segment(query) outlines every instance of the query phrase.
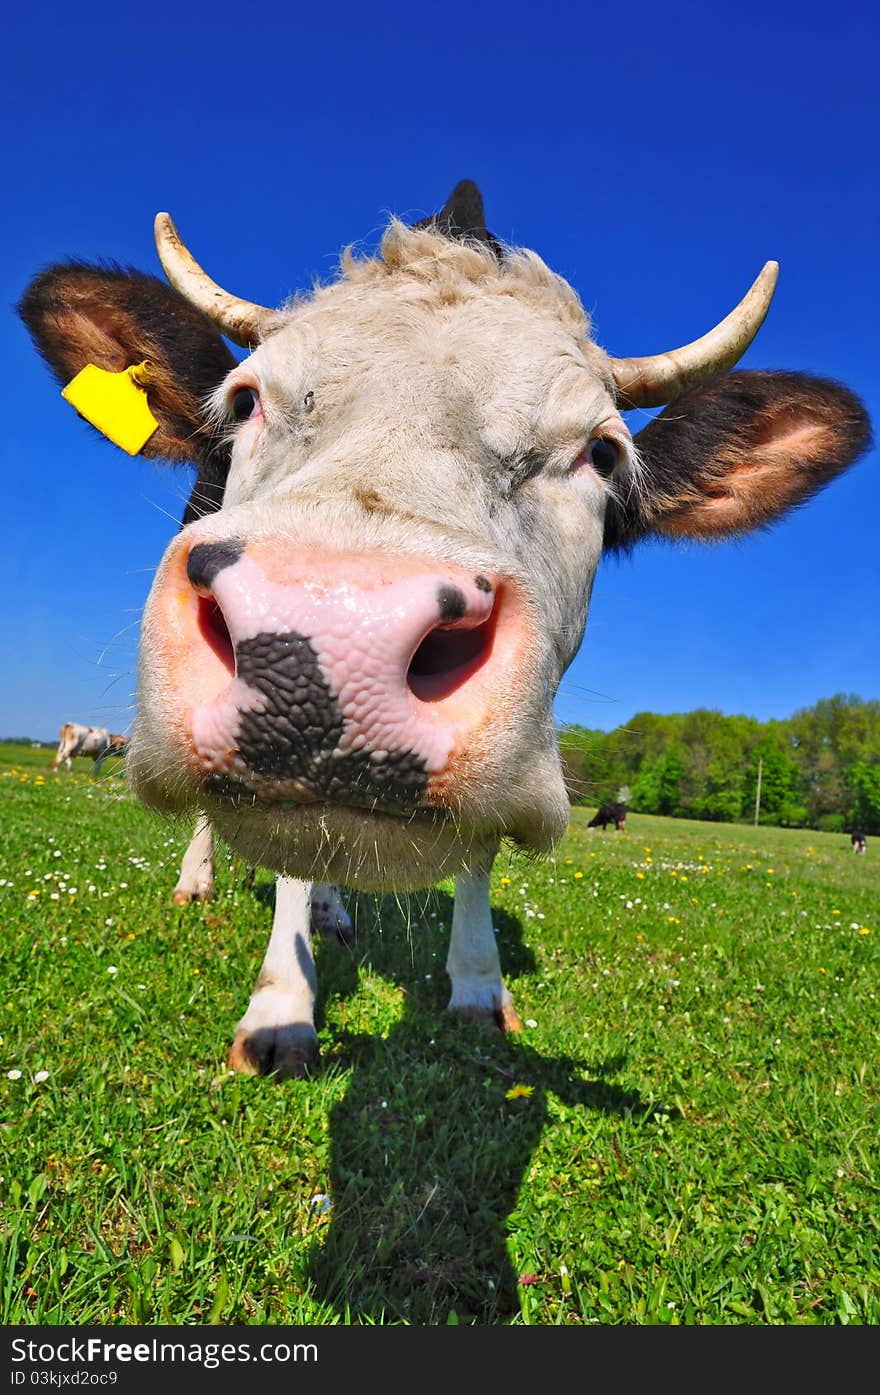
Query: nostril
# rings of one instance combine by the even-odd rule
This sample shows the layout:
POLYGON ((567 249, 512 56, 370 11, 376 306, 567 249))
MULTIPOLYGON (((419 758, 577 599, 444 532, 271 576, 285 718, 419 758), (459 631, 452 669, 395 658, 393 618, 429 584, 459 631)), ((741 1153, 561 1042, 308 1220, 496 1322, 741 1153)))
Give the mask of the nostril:
POLYGON ((209 591, 219 573, 239 561, 244 551, 244 543, 239 539, 231 538, 218 542, 197 543, 191 549, 187 562, 187 577, 196 590, 209 591))
POLYGON ((198 602, 198 623, 200 632, 214 652, 226 668, 231 676, 235 676, 235 655, 232 640, 221 608, 213 598, 200 596, 198 602))
POLYGON ((468 629, 437 627, 428 634, 418 647, 410 663, 407 675, 407 684, 415 697, 424 702, 439 701, 449 696, 464 684, 487 660, 491 652, 495 628, 494 612, 484 623, 468 629))

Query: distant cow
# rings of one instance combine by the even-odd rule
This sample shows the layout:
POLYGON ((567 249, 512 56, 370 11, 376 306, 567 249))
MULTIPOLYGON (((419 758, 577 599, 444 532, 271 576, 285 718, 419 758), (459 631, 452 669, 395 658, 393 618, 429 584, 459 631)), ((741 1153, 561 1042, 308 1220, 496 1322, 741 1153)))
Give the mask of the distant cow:
POLYGON ((123 756, 128 745, 128 737, 112 732, 105 728, 66 722, 60 727, 60 740, 51 768, 55 772, 63 762, 68 770, 72 770, 72 758, 78 756, 94 758, 94 774, 99 774, 105 759, 110 755, 123 756))
POLYGON ((627 810, 627 806, 622 803, 612 802, 614 803, 603 803, 588 824, 588 828, 600 827, 604 832, 607 825, 614 825, 617 831, 625 832, 625 822, 627 810))
MULTIPOLYGON (((748 349, 769 307, 778 268, 769 262, 739 305, 701 339, 645 358, 613 358, 594 339, 581 299, 534 251, 503 247, 486 227, 479 190, 464 180, 438 214, 411 227, 392 219, 374 256, 344 255, 337 279, 274 310, 225 292, 195 262, 166 213, 156 218, 157 249, 171 286, 139 271, 79 259, 45 269, 29 286, 18 307, 43 357, 90 422, 129 452, 198 467, 191 503, 155 574, 141 628, 137 719, 127 765, 134 792, 149 808, 205 815, 234 851, 280 876, 287 931, 272 939, 231 1057, 231 1065, 302 1074, 316 1061, 315 973, 309 934, 309 882, 318 878, 367 891, 414 891, 456 878, 448 960, 451 1011, 514 1031, 523 1026, 502 976, 490 902, 492 866, 504 840, 537 855, 554 847, 570 817, 551 703, 581 642, 600 554, 630 551, 643 538, 720 540, 757 530, 804 502, 868 449, 871 428, 864 407, 843 385, 793 372, 729 372, 748 349), (624 412, 662 406, 662 410, 631 434, 624 412), (132 411, 122 433, 114 409, 121 390, 132 411)), ((656 259, 646 236, 643 259, 656 279, 656 259)))
POLYGON ((860 831, 853 831, 851 836, 852 848, 856 854, 864 854, 866 851, 867 842, 865 834, 860 831))

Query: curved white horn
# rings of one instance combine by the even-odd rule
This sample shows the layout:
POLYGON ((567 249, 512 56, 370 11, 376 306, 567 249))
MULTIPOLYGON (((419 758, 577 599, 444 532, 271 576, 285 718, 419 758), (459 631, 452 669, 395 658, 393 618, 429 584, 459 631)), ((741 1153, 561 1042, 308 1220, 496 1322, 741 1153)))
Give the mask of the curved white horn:
POLYGON ((156 215, 154 227, 156 246, 160 261, 169 281, 188 301, 214 321, 227 337, 242 347, 251 347, 282 319, 278 312, 232 295, 224 290, 208 276, 186 248, 169 214, 161 212, 156 215))
POLYGON ((612 371, 622 407, 652 407, 666 404, 685 390, 707 377, 729 370, 745 353, 763 322, 770 305, 778 277, 778 262, 768 261, 741 302, 717 325, 699 339, 669 352, 646 357, 619 359, 611 358, 612 371))

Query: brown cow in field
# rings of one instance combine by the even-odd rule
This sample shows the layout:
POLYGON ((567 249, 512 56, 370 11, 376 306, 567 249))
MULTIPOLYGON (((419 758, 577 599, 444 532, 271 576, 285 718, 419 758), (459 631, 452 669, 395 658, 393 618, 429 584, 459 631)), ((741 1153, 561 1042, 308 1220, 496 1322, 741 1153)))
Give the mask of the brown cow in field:
POLYGON ((617 831, 624 833, 627 810, 626 804, 618 802, 602 803, 596 813, 586 826, 591 829, 598 827, 604 832, 606 826, 613 825, 617 831))
POLYGON ((501 974, 489 900, 490 870, 503 839, 540 855, 553 847, 570 817, 551 710, 560 679, 580 645, 599 557, 651 538, 722 539, 762 527, 807 499, 866 450, 871 432, 863 405, 841 384, 792 372, 729 372, 750 345, 770 305, 777 269, 769 262, 741 303, 713 329, 689 345, 647 358, 614 358, 596 343, 577 293, 532 251, 504 247, 486 230, 479 191, 465 180, 437 216, 412 227, 392 219, 375 257, 344 256, 337 280, 274 310, 240 299, 213 283, 188 252, 166 214, 156 218, 157 247, 171 287, 143 273, 77 261, 52 267, 33 281, 19 307, 43 355, 63 384, 90 365, 131 379, 133 393, 145 393, 155 426, 126 449, 199 466, 186 525, 168 547, 154 579, 142 626, 138 710, 128 767, 135 791, 150 808, 203 813, 237 852, 285 878, 285 931, 273 938, 229 1059, 236 1067, 302 1074, 317 1058, 309 919, 309 884, 315 879, 370 889, 413 890, 455 876, 455 903, 448 960, 452 1011, 516 1030, 520 1022, 501 974), (666 407, 632 436, 625 409, 666 407), (246 350, 236 362, 223 336, 246 350))
POLYGON ((68 771, 72 770, 72 758, 79 756, 91 757, 94 761, 93 774, 98 775, 108 756, 124 756, 129 743, 127 736, 114 733, 105 728, 66 722, 61 726, 59 744, 51 766, 52 771, 57 772, 62 762, 68 771))

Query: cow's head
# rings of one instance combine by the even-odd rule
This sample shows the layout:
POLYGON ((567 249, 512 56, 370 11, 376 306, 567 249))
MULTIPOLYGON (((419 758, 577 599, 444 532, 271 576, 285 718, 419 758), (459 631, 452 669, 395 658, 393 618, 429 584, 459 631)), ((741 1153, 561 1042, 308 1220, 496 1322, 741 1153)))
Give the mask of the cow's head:
POLYGON ((532 252, 504 249, 485 228, 479 192, 466 181, 436 218, 410 228, 392 220, 375 258, 344 257, 337 281, 276 311, 234 298, 210 281, 186 251, 166 215, 157 218, 157 245, 172 287, 136 272, 74 264, 52 268, 30 286, 20 310, 54 372, 65 382, 87 363, 115 371, 150 359, 149 404, 159 425, 143 453, 197 464, 199 473, 184 525, 159 566, 144 616, 138 716, 127 766, 146 803, 171 810, 203 806, 235 847, 276 870, 359 885, 424 885, 457 868, 503 835, 542 851, 560 834, 569 815, 551 719, 554 694, 583 634, 593 578, 603 548, 627 548, 648 535, 716 539, 760 527, 808 497, 863 452, 870 436, 866 413, 847 388, 794 373, 728 373, 760 327, 772 294, 776 267, 769 263, 743 302, 715 329, 691 345, 648 359, 613 359, 594 342, 579 297, 532 252), (670 404, 633 439, 620 410, 670 404), (220 334, 249 349, 236 363, 220 334))

